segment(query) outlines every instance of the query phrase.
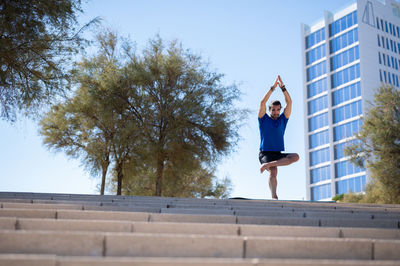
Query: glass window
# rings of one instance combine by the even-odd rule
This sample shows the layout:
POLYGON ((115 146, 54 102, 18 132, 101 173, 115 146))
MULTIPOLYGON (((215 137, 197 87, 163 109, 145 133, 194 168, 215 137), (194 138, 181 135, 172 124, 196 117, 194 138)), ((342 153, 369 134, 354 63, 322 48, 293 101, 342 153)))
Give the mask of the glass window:
POLYGON ((366 184, 365 180, 365 175, 361 176, 360 176, 352 178, 339 181, 336 182, 336 193, 339 194, 349 193, 350 191, 353 192, 360 192, 365 190, 365 186, 366 184))
POLYGON ((337 20, 329 25, 329 35, 330 37, 356 24, 357 24, 357 12, 355 11, 337 20))
POLYGON ((335 38, 330 41, 330 53, 333 53, 344 48, 349 45, 357 41, 358 41, 358 28, 356 28, 352 30, 335 38))
POLYGON ((319 80, 308 85, 307 84, 308 98, 310 98, 327 90, 327 87, 326 78, 322 78, 324 79, 319 80))
POLYGON ((324 199, 329 199, 332 197, 331 192, 331 186, 330 184, 326 184, 324 185, 316 186, 311 188, 311 200, 316 201, 324 199))
POLYGON ((305 39, 306 45, 306 49, 307 49, 315 45, 324 40, 325 40, 325 28, 321 28, 323 29, 317 30, 316 32, 309 34, 311 35, 306 36, 306 41, 305 39))
POLYGON ((339 141, 339 140, 347 138, 353 136, 358 133, 361 128, 362 124, 362 119, 358 119, 358 120, 353 121, 334 127, 334 141, 339 141))
POLYGON ((310 152, 310 166, 313 166, 321 163, 326 162, 330 160, 330 157, 329 148, 325 148, 316 151, 310 152))
POLYGON ((332 71, 356 60, 359 59, 359 50, 358 46, 356 46, 354 47, 349 49, 341 53, 336 55, 331 58, 331 63, 332 71))
POLYGON ((333 110, 333 123, 337 123, 344 120, 348 119, 361 114, 362 111, 361 106, 361 100, 354 102, 340 107, 333 110))
POLYGON ((365 169, 357 166, 348 160, 340 162, 336 163, 335 164, 335 177, 338 178, 348 175, 355 174, 360 172, 365 171, 365 169))
POLYGON ((377 28, 380 29, 378 16, 376 19, 377 28))
POLYGON ((352 66, 335 73, 331 76, 331 84, 332 88, 334 88, 346 83, 350 81, 359 77, 359 64, 357 64, 352 66))
POLYGON ((313 169, 310 172, 311 182, 309 183, 315 183, 331 179, 330 174, 330 167, 329 165, 327 166, 321 167, 313 169))
POLYGON ((348 147, 356 144, 359 143, 359 140, 353 140, 346 142, 335 145, 334 150, 334 158, 335 160, 340 159, 344 157, 345 157, 344 150, 348 147))
POLYGON ((309 115, 315 113, 324 109, 328 108, 328 99, 327 95, 320 97, 316 99, 312 100, 308 102, 308 113, 309 115))
POLYGON ((307 81, 313 80, 314 79, 326 73, 326 61, 322 61, 324 62, 321 62, 308 68, 307 71, 307 81))
POLYGON ((322 127, 327 126, 328 124, 328 114, 327 112, 322 114, 309 118, 309 130, 310 132, 322 127))
POLYGON ((322 145, 329 143, 329 131, 327 130, 313 134, 309 136, 309 148, 311 149, 316 147, 322 145))

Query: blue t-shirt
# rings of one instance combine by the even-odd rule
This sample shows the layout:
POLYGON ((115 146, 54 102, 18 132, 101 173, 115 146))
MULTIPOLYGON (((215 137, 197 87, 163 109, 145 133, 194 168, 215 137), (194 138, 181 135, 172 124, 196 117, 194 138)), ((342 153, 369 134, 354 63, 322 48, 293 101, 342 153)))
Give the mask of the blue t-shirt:
POLYGON ((258 118, 259 123, 260 135, 261 139, 260 148, 261 151, 284 151, 284 135, 286 127, 288 121, 283 112, 276 120, 272 119, 269 115, 265 114, 262 118, 258 118))

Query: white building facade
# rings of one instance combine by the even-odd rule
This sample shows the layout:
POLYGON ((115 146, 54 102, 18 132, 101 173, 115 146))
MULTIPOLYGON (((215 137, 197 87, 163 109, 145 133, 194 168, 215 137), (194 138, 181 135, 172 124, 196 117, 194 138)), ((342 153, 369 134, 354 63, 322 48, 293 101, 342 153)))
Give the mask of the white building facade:
POLYGON ((398 88, 400 84, 400 3, 393 0, 359 0, 351 2, 349 6, 335 13, 325 12, 323 20, 313 25, 301 24, 302 36, 303 78, 305 116, 305 148, 307 200, 330 200, 334 195, 350 192, 362 192, 370 178, 366 169, 360 168, 350 163, 344 152, 345 147, 352 144, 356 141, 355 136, 361 128, 363 120, 363 115, 368 108, 376 89, 384 83, 398 88))

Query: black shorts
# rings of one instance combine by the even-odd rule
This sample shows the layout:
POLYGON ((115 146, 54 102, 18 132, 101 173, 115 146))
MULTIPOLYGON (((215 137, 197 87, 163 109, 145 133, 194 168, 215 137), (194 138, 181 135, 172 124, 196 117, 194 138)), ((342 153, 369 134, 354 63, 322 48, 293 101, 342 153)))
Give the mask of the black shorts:
POLYGON ((290 154, 284 153, 279 152, 281 151, 275 152, 277 151, 260 151, 259 154, 259 160, 261 164, 267 163, 273 161, 275 161, 286 157, 290 154))

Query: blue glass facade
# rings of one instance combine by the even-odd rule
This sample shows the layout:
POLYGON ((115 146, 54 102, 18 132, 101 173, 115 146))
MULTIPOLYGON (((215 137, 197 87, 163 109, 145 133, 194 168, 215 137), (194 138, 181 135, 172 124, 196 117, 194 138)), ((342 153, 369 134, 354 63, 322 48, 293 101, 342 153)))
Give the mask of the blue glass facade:
POLYGON ((328 112, 322 114, 309 118, 309 131, 313 131, 319 128, 321 128, 327 126, 328 126, 328 112))
POLYGON ((330 174, 330 166, 328 165, 329 166, 318 167, 320 168, 315 168, 311 170, 311 183, 315 183, 331 179, 330 174))
POLYGON ((348 193, 349 191, 356 192, 360 192, 365 190, 366 182, 366 178, 364 174, 363 176, 359 176, 354 178, 350 178, 345 180, 337 181, 336 184, 336 193, 339 194, 348 193))
POLYGON ((362 119, 359 119, 337 126, 334 127, 334 141, 338 141, 342 139, 348 138, 358 133, 361 128, 362 124, 362 119))
POLYGON ((329 143, 329 131, 327 130, 326 130, 310 135, 309 138, 309 147, 310 149, 329 143))
POLYGON ((360 82, 356 82, 358 83, 355 83, 337 90, 332 93, 332 105, 334 106, 350 100, 358 97, 361 96, 361 87, 360 82))
MULTIPOLYGON (((352 136, 358 133, 362 125, 362 108, 360 74, 360 59, 358 30, 357 11, 354 11, 336 20, 325 27, 305 36, 305 75, 307 94, 308 143, 310 190, 310 196, 312 200, 330 199, 336 187, 336 193, 351 190, 355 192, 361 191, 365 185, 365 177, 352 177, 358 173, 362 175, 365 170, 352 164, 348 160, 339 161, 345 159, 344 151, 346 147, 357 142, 352 136), (325 40, 325 29, 329 31, 325 40), (354 175, 350 178, 344 179, 349 175, 354 175), (321 185, 316 185, 320 182, 326 183, 321 185), (334 139, 329 139, 332 133, 334 139), (351 139, 343 142, 345 138, 351 139), (335 180, 337 178, 346 180, 335 180)), ((396 70, 400 69, 400 59, 381 51, 377 59, 382 65, 389 66, 396 70)), ((400 55, 400 44, 393 40, 387 40, 378 35, 377 40, 378 46, 391 51, 400 55)), ((383 69, 380 74, 382 80, 390 80, 396 85, 396 76, 383 69)), ((396 32, 394 26, 388 25, 388 31, 392 27, 392 32, 396 32)))
POLYGON ((314 79, 324 74, 326 74, 327 70, 326 62, 324 61, 322 62, 312 66, 307 69, 307 81, 313 80, 314 79))
POLYGON ((328 108, 328 97, 329 96, 325 95, 318 98, 312 100, 308 102, 308 114, 312 114, 328 108))
POLYGON ((341 121, 346 120, 351 118, 362 114, 361 101, 361 100, 354 102, 337 108, 333 110, 333 122, 336 123, 340 122, 341 121))
POLYGON ((312 49, 306 53, 306 64, 308 65, 326 56, 326 49, 325 44, 323 44, 317 47, 312 49))
POLYGON ((307 49, 325 40, 325 28, 323 28, 307 36, 305 41, 306 43, 306 49, 307 49))
POLYGON ((333 71, 354 61, 359 59, 359 51, 358 46, 356 46, 354 47, 349 49, 332 57, 331 60, 331 71, 333 71))
POLYGON ((339 36, 335 38, 330 41, 330 52, 331 54, 344 48, 358 41, 358 28, 356 28, 339 36))
POLYGON ((358 62, 357 64, 349 67, 333 74, 331 77, 331 84, 332 88, 335 88, 341 85, 360 77, 360 68, 358 62))
POLYGON ((357 140, 352 140, 350 141, 349 141, 335 145, 334 152, 334 158, 335 160, 340 159, 344 157, 345 157, 344 151, 346 147, 354 145, 360 142, 357 140))
POLYGON ((310 166, 312 166, 329 161, 330 161, 330 155, 329 148, 324 148, 310 153, 310 166))
POLYGON ((338 178, 348 175, 349 175, 361 172, 366 170, 363 168, 361 168, 351 163, 351 162, 347 160, 341 162, 335 163, 335 177, 338 178))
POLYGON ((326 185, 314 186, 316 187, 311 187, 311 200, 316 201, 322 199, 331 198, 332 196, 331 188, 331 184, 324 184, 326 185))
POLYGON ((327 91, 327 80, 328 79, 324 78, 307 85, 308 98, 310 98, 321 93, 325 91, 327 91))
POLYGON ((337 34, 356 24, 357 24, 357 12, 355 11, 337 20, 329 25, 329 36, 332 37, 332 36, 337 34))

